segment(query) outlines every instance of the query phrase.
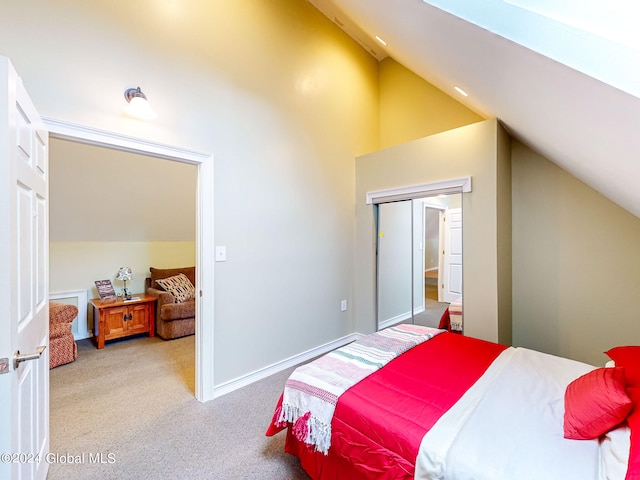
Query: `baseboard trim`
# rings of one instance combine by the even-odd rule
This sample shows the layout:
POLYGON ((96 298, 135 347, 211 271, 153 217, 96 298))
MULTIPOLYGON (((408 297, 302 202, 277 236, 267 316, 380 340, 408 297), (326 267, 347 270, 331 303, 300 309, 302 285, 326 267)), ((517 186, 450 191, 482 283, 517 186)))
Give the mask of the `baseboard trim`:
POLYGON ((213 398, 217 398, 272 375, 321 355, 359 339, 365 335, 358 333, 354 333, 346 336, 316 347, 273 364, 237 378, 223 383, 214 387, 213 398))
MULTIPOLYGON (((379 330, 393 326, 400 323, 405 320, 411 319, 412 317, 411 312, 407 312, 387 319, 380 323, 378 327, 379 330)), ((417 315, 425 311, 425 306, 421 306, 414 309, 413 315, 417 315)))

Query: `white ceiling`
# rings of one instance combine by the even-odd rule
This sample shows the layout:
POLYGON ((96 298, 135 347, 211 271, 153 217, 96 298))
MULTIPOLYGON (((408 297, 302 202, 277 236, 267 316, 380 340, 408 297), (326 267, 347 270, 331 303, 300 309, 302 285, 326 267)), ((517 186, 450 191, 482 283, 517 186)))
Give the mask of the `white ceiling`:
POLYGON ((478 0, 471 2, 436 0, 428 2, 453 11, 452 5, 459 9, 454 15, 421 0, 309 0, 380 60, 388 55, 481 115, 498 118, 512 135, 636 216, 640 215, 640 50, 614 42, 523 8, 531 3, 524 0, 478 0), (453 89, 458 85, 470 95, 464 98, 453 89), (388 43, 385 48, 373 39, 377 34, 388 43), (512 33, 503 31, 504 25, 512 25, 512 33), (461 15, 483 26, 463 20, 461 15), (512 21, 504 15, 513 15, 516 20, 512 21), (520 44, 529 45, 542 54, 520 44))

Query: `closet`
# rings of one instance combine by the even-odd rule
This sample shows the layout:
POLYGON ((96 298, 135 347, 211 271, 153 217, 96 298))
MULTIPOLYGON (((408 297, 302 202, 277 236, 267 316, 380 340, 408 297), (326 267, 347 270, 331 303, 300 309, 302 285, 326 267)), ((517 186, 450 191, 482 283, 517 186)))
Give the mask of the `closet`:
POLYGON ((441 316, 449 303, 462 296, 462 193, 379 203, 376 207, 376 271, 377 299, 376 304, 378 330, 400 323, 413 323, 437 327, 441 316))

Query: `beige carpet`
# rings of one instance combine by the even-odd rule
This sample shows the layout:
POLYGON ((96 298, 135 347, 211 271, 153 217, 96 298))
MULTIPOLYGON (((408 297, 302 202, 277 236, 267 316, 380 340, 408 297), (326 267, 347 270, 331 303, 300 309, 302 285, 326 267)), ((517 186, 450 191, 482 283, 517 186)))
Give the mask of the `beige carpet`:
POLYGON ((51 370, 50 408, 50 451, 60 459, 71 458, 71 462, 50 464, 49 480, 99 479, 259 479, 296 480, 309 478, 300 467, 297 459, 283 452, 284 432, 268 439, 264 434, 290 369, 204 404, 194 398, 194 336, 184 338, 170 341, 154 338, 140 337, 110 343, 102 350, 98 350, 88 340, 78 341, 79 355, 75 362, 51 370))

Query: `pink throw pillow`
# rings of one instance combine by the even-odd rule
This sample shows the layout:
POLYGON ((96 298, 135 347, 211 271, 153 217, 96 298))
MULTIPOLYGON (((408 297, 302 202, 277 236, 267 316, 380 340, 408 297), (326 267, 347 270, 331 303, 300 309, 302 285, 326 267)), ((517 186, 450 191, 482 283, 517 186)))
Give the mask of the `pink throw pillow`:
POLYGON ((600 368, 592 371, 576 379, 568 385, 565 393, 564 438, 581 440, 596 438, 614 428, 626 419, 633 406, 632 402, 625 391, 625 373, 623 368, 617 367, 613 368, 600 368))
POLYGON ((632 387, 640 387, 640 346, 620 346, 611 349, 605 352, 615 363, 617 367, 624 367, 627 384, 632 387))

